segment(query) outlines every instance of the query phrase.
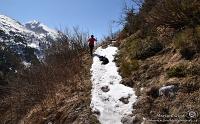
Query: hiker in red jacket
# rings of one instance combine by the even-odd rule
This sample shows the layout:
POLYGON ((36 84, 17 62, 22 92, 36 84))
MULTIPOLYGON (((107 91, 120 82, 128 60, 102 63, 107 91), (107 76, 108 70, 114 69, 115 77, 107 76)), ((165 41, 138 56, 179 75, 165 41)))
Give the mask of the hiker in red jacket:
POLYGON ((91 57, 93 54, 94 45, 95 41, 97 41, 94 37, 94 35, 91 35, 91 38, 88 39, 89 47, 90 47, 90 51, 91 57))

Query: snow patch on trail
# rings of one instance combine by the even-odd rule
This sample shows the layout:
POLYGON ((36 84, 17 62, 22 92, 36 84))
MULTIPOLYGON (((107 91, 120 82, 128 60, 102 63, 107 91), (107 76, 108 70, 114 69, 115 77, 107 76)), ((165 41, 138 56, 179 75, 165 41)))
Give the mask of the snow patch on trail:
POLYGON ((120 75, 118 73, 116 65, 113 61, 114 60, 114 56, 117 52, 119 50, 115 47, 109 46, 105 49, 103 49, 100 47, 96 50, 94 54, 93 63, 91 68, 91 72, 92 76, 91 80, 93 84, 92 91, 92 95, 91 106, 92 110, 98 114, 98 118, 101 123, 104 124, 122 124, 121 120, 123 117, 132 113, 132 104, 136 101, 136 97, 135 92, 132 88, 124 86, 125 85, 119 84, 122 79, 120 75), (101 60, 100 62, 98 56, 105 56, 109 59, 109 63, 105 65, 101 65, 101 60), (123 98, 127 99, 125 103, 121 100, 119 100, 123 98), (102 88, 105 88, 106 86, 107 90, 102 90, 102 88), (128 103, 127 101, 128 98, 128 103))

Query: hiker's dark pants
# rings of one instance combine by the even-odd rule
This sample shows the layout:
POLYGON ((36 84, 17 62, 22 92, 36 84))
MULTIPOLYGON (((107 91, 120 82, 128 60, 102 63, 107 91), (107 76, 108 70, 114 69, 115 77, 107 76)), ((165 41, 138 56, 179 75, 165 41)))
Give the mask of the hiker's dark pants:
POLYGON ((90 53, 92 57, 93 53, 94 45, 89 45, 90 49, 90 53))

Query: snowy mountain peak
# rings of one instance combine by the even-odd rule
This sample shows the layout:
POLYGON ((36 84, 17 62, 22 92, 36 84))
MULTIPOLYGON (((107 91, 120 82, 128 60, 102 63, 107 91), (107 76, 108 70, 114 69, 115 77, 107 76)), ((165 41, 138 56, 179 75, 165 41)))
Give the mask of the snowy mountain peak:
POLYGON ((59 35, 58 31, 55 30, 50 28, 47 26, 39 22, 40 21, 32 20, 34 21, 27 22, 25 25, 26 28, 32 31, 33 31, 38 34, 51 37, 51 38, 55 39, 59 37, 59 35))
POLYGON ((40 24, 40 22, 36 20, 31 21, 27 22, 27 23, 34 24, 40 24))
POLYGON ((43 58, 44 50, 61 36, 56 30, 52 29, 41 23, 37 21, 33 21, 28 23, 24 25, 14 19, 11 18, 0 14, 0 43, 5 45, 8 48, 14 53, 22 57, 23 60, 27 60, 27 62, 29 62, 27 56, 28 58, 27 52, 29 52, 28 49, 33 49, 34 53, 33 54, 37 56, 38 59, 42 59, 43 58))
POLYGON ((4 15, 0 15, 0 29, 4 30, 6 33, 9 33, 9 31, 17 32, 21 32, 34 33, 32 32, 31 31, 26 29, 21 23, 11 18, 4 15))

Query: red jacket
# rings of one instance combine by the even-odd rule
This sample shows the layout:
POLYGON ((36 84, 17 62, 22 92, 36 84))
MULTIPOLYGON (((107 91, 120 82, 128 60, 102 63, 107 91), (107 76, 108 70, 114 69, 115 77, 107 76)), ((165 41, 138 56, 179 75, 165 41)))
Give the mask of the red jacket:
POLYGON ((94 42, 97 41, 95 38, 91 38, 88 40, 89 44, 89 45, 93 45, 94 47, 94 42))

